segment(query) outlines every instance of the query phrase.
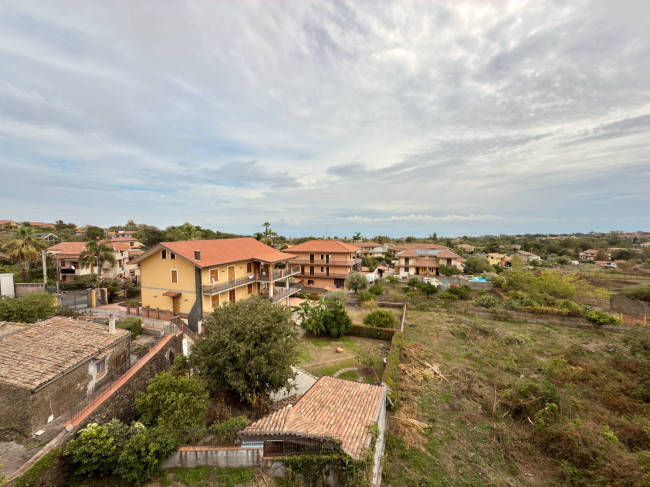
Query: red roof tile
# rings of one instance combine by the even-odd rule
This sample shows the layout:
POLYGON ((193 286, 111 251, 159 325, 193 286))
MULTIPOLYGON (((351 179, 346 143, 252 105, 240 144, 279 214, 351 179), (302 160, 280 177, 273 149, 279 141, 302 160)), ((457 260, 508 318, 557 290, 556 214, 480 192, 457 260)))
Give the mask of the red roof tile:
POLYGON ((63 317, 54 317, 28 327, 24 330, 4 337, 0 341, 0 382, 9 383, 32 390, 53 379, 60 374, 77 366, 96 355, 101 351, 129 337, 130 331, 119 329, 110 334, 107 326, 63 317))
POLYGON ((382 407, 385 407, 384 387, 324 376, 320 378, 302 397, 294 406, 287 406, 261 419, 244 429, 240 434, 245 437, 293 436, 318 439, 331 437, 340 439, 342 449, 354 458, 362 458, 370 443, 372 436, 367 427, 377 420, 382 407))
POLYGON ((334 253, 343 253, 356 252, 360 250, 360 247, 334 240, 311 240, 291 247, 289 251, 293 252, 334 253))

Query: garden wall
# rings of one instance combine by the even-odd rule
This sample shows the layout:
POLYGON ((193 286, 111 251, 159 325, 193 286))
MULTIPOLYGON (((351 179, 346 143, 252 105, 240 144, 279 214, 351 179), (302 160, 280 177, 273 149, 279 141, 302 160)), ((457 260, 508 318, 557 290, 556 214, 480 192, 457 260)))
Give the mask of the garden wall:
POLYGON ((437 277, 442 283, 446 282, 452 285, 467 285, 472 289, 477 290, 482 289, 489 290, 493 288, 493 283, 491 282, 470 281, 465 279, 454 276, 439 276, 437 277))
POLYGON ((39 293, 45 293, 45 283, 15 283, 15 297, 20 297, 28 294, 39 293))
POLYGON ((622 295, 612 295, 610 298, 610 304, 611 310, 618 313, 625 326, 632 326, 639 324, 643 326, 647 326, 647 316, 650 309, 650 305, 640 300, 632 299, 622 295))
POLYGON ((263 447, 233 447, 225 446, 221 447, 199 446, 184 446, 179 449, 162 463, 162 469, 179 467, 192 468, 203 466, 208 466, 222 468, 226 467, 231 468, 254 467, 262 466, 263 462, 263 447))
POLYGON ((395 329, 385 328, 381 328, 363 325, 359 325, 353 324, 347 334, 352 336, 356 336, 366 338, 370 338, 384 340, 391 340, 393 337, 396 331, 395 329))

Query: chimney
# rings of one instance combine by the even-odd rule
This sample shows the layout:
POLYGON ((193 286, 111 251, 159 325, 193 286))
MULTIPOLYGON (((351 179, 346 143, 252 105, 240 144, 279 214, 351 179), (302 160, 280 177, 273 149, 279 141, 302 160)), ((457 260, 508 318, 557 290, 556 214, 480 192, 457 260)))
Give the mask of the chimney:
POLYGON ((109 333, 115 333, 116 329, 116 319, 114 315, 110 313, 109 318, 109 333))
POLYGON ((194 258, 196 261, 200 261, 201 259, 200 250, 195 250, 194 253, 194 258))

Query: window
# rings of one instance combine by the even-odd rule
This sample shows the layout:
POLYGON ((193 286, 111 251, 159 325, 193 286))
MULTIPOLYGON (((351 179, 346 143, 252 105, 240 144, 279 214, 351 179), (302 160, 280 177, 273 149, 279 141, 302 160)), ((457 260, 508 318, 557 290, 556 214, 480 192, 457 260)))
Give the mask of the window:
POLYGON ((247 273, 252 273, 252 262, 248 262, 247 265, 247 273))
POLYGON ((322 266, 321 265, 320 270, 321 273, 324 272, 324 267, 322 266))
POLYGON ((167 250, 165 249, 164 248, 161 252, 161 258, 163 259, 167 259, 167 250))
POLYGON ((178 272, 176 269, 172 269, 170 272, 171 276, 171 282, 173 283, 177 283, 178 281, 178 272))
POLYGON ((247 288, 248 290, 248 294, 252 294, 253 292, 253 284, 248 284, 247 288))
POLYGON ((219 269, 211 269, 209 273, 209 278, 211 283, 217 282, 219 279, 219 269))
POLYGON ((175 254, 171 252, 170 253, 170 259, 176 259, 176 254, 175 254))
POLYGON ((314 284, 314 280, 308 280, 308 285, 312 285, 314 284))
POLYGON ((105 375, 106 371, 106 362, 105 358, 103 358, 95 363, 95 378, 99 378, 105 375))
POLYGON ((320 256, 320 260, 323 260, 324 258, 324 254, 321 254, 320 256))
POLYGON ((219 307, 220 303, 220 299, 218 294, 211 296, 211 302, 212 308, 216 308, 219 307))

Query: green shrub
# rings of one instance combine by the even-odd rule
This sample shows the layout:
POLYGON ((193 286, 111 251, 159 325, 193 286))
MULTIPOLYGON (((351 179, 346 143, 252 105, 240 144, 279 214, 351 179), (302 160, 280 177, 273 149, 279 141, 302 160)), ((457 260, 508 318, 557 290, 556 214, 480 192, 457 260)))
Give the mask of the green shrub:
MULTIPOLYGON (((20 478, 16 480, 13 486, 18 487, 36 487, 42 485, 41 480, 43 476, 58 460, 61 454, 61 449, 54 449, 46 454, 24 473, 20 478)), ((3 482, 3 477, 0 473, 0 486, 4 485, 3 482)))
POLYGON ((641 301, 650 302, 650 285, 645 285, 647 286, 643 286, 622 290, 620 293, 632 299, 641 300, 641 301))
POLYGON ((361 308, 365 310, 373 310, 377 308, 378 306, 374 298, 369 300, 361 303, 361 308))
POLYGON ((357 295, 357 296, 361 303, 374 299, 374 295, 367 291, 360 291, 357 295))
POLYGON ((381 285, 377 283, 375 283, 369 287, 368 292, 376 296, 383 294, 383 289, 381 285))
POLYGON ((467 299, 470 297, 471 293, 471 289, 470 287, 466 285, 461 285, 463 286, 455 287, 451 287, 445 292, 447 292, 456 296, 460 299, 467 299))
POLYGON ((329 291, 323 296, 322 301, 326 303, 329 302, 338 302, 345 306, 347 305, 348 299, 348 292, 342 289, 334 291, 329 291))
POLYGON ((127 330, 131 332, 131 339, 134 340, 141 334, 142 328, 142 319, 138 317, 127 317, 119 322, 116 327, 127 330))
POLYGON ((320 295, 318 293, 314 292, 308 294, 308 298, 312 301, 317 301, 320 299, 320 295))
POLYGON ((495 308, 498 304, 498 300, 493 296, 486 294, 482 294, 475 298, 472 302, 474 305, 482 307, 489 309, 495 308))
POLYGON ((55 314, 57 307, 57 300, 54 295, 47 293, 34 293, 15 298, 4 297, 0 298, 0 321, 21 322, 32 323, 46 318, 55 314))
POLYGON ((366 316, 363 320, 364 324, 381 328, 394 328, 396 323, 396 319, 394 314, 392 311, 388 310, 377 309, 366 316))
POLYGON ((75 438, 68 443, 65 454, 70 457, 75 473, 80 476, 107 475, 112 473, 120 452, 119 448, 121 436, 121 429, 116 426, 92 424, 81 430, 75 438))
POLYGON ((133 287, 130 287, 126 288, 125 292, 127 300, 128 299, 138 297, 140 296, 141 291, 139 287, 131 286, 133 287))
POLYGON ((352 320, 350 316, 347 312, 344 306, 339 303, 328 303, 320 318, 326 333, 333 338, 337 338, 347 333, 352 325, 352 320))
POLYGON ((586 319, 591 322, 598 326, 618 326, 622 325, 621 319, 613 315, 598 310, 589 311, 585 316, 586 319))
POLYGON ((447 290, 442 293, 441 293, 439 297, 444 300, 447 301, 451 301, 458 300, 459 298, 456 294, 448 292, 450 291, 448 290, 447 290))
POLYGON ((244 416, 239 416, 235 417, 232 417, 224 421, 214 423, 210 429, 213 435, 215 436, 217 443, 226 444, 232 444, 237 438, 237 433, 246 427, 249 423, 248 419, 244 416))
POLYGON ((175 451, 180 445, 178 438, 161 429, 155 428, 148 429, 141 428, 131 436, 125 445, 118 459, 114 472, 130 485, 139 485, 151 479, 159 469, 161 462, 175 451))
POLYGON ((391 343, 391 348, 387 358, 386 366, 382 378, 382 382, 386 384, 389 389, 388 396, 391 400, 394 408, 399 398, 399 387, 398 389, 400 371, 399 367, 401 350, 403 346, 403 334, 399 330, 394 333, 391 343))

